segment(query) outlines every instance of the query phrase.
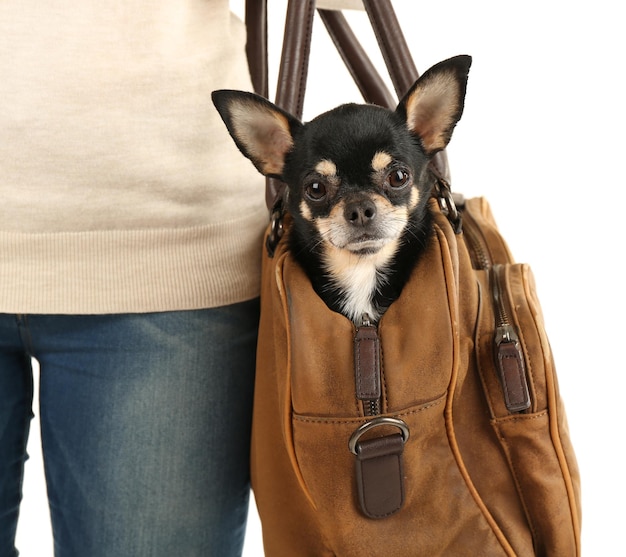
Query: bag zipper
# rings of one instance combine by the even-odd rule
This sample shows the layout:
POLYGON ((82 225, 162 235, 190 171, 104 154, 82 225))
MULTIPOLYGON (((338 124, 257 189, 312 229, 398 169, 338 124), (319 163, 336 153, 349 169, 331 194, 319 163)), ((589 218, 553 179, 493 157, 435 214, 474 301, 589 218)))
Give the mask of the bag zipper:
POLYGON ((509 316, 508 303, 505 298, 504 290, 501 285, 501 281, 504 273, 503 265, 497 264, 492 266, 490 280, 496 316, 496 330, 495 341, 497 345, 503 342, 512 342, 519 343, 519 338, 509 316))
POLYGON ((463 219, 463 236, 465 238, 473 268, 479 270, 488 270, 492 265, 492 259, 485 240, 478 226, 470 219, 463 219))
POLYGON ((531 403, 527 379, 525 358, 517 331, 510 318, 509 310, 510 304, 502 284, 505 278, 505 267, 500 264, 492 265, 490 280, 496 315, 496 328, 494 342, 495 360, 502 384, 505 397, 505 403, 509 412, 514 413, 520 412, 530 409, 531 403))
POLYGON ((517 330, 511 318, 510 302, 506 294, 505 281, 505 265, 494 263, 486 241, 479 228, 469 217, 463 220, 463 229, 473 268, 488 272, 491 295, 495 318, 494 353, 495 364, 501 381, 506 406, 509 412, 518 413, 529 409, 531 405, 527 379, 525 357, 517 330))

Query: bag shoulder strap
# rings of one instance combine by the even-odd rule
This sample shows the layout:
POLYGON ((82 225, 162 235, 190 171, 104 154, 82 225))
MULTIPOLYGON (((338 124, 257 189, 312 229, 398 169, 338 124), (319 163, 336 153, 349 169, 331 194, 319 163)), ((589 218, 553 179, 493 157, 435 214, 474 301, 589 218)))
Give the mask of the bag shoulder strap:
POLYGON ((268 34, 267 27, 267 0, 246 0, 245 9, 245 19, 247 36, 246 43, 246 54, 253 88, 256 93, 267 98, 269 93, 268 88, 268 57, 267 38, 268 34))

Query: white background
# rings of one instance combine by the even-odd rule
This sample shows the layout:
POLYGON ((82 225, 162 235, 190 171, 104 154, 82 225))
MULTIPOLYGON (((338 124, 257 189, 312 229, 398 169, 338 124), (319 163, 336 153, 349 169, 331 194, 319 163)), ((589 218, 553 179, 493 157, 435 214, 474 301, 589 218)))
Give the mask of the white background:
MULTIPOLYGON (((394 4, 417 66, 421 71, 443 59, 461 53, 473 55, 465 112, 448 149, 454 189, 468 196, 487 196, 502 232, 517 260, 533 265, 583 482, 583 556, 626 555, 623 544, 626 491, 622 480, 623 404, 626 366, 623 354, 624 279, 622 261, 624 250, 625 174, 621 166, 625 124, 624 44, 620 3, 614 0, 580 1, 530 0, 520 2, 449 0, 394 0, 394 4)), ((359 96, 328 41, 321 23, 317 20, 304 119, 344 102, 359 102, 359 96)), ((22 557, 48 557, 52 555, 36 421, 33 426, 18 542, 22 557)), ((271 55, 277 60, 283 18, 284 0, 270 0, 271 55)), ((383 68, 363 13, 349 12, 350 20, 379 67, 383 68)), ((244 557, 262 556, 258 520, 252 507, 244 557)), ((241 11, 242 0, 235 0, 235 9, 241 11)))

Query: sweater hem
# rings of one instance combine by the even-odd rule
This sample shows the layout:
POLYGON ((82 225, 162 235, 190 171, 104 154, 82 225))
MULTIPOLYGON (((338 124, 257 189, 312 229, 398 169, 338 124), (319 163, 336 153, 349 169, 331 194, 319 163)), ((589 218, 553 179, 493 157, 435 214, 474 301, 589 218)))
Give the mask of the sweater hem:
POLYGON ((249 300, 259 295, 262 237, 267 221, 266 213, 262 212, 223 223, 186 228, 45 233, 41 234, 0 232, 0 251, 3 255, 0 265, 0 312, 31 314, 96 314, 141 313, 217 307, 249 300))

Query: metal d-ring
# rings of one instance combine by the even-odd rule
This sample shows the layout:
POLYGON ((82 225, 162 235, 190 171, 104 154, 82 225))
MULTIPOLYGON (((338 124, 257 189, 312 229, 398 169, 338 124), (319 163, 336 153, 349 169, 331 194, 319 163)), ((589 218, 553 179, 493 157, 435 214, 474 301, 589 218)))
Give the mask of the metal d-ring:
POLYGON ((455 234, 460 234, 462 227, 462 217, 458 210, 452 193, 450 184, 442 178, 438 177, 435 187, 435 194, 442 212, 446 215, 454 230, 455 234))
POLYGON ((401 419, 390 417, 378 417, 363 424, 352 434, 348 445, 350 450, 354 455, 358 454, 357 444, 362 436, 369 431, 378 427, 387 426, 397 427, 400 431, 402 435, 402 440, 404 444, 409 440, 410 433, 408 425, 401 419))
POLYGON ((276 203, 272 210, 270 218, 270 229, 266 239, 266 247, 269 258, 273 257, 277 246, 284 233, 283 222, 283 217, 284 213, 283 208, 283 202, 280 198, 276 203))

